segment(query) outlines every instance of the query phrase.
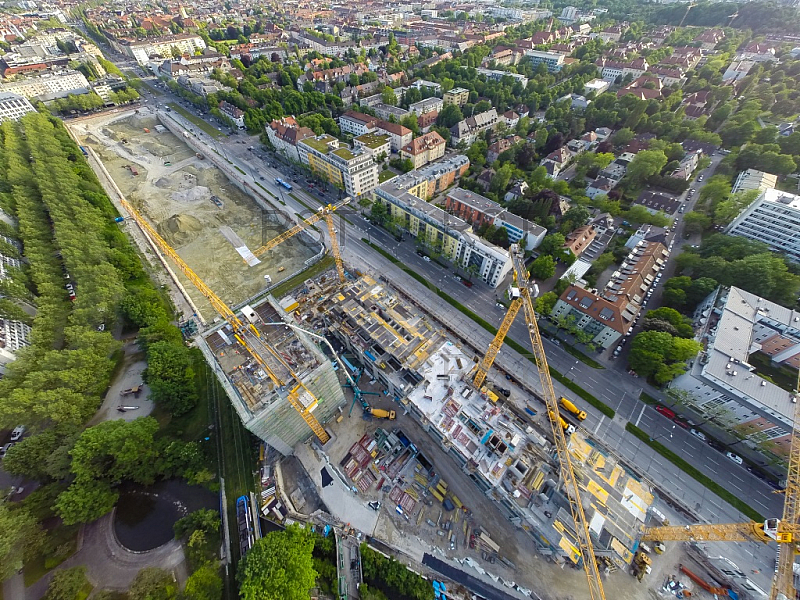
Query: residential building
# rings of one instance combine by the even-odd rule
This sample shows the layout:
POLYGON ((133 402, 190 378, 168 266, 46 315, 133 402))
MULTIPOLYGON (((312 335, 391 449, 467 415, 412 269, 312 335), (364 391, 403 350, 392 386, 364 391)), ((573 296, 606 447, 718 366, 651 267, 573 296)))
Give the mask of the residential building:
POLYGON ((379 119, 387 120, 391 117, 395 118, 396 122, 400 122, 404 118, 410 114, 410 112, 402 108, 381 102, 376 104, 371 107, 375 111, 376 115, 379 119))
POLYGON ((500 81, 505 77, 509 77, 515 80, 515 82, 520 83, 523 88, 527 86, 528 78, 523 75, 499 70, 488 69, 480 67, 476 69, 478 73, 485 76, 488 81, 500 81))
POLYGON ((220 112, 230 119, 234 123, 237 128, 241 130, 245 129, 244 116, 244 111, 224 100, 219 103, 219 108, 220 112))
POLYGON ((512 110, 508 110, 502 114, 504 122, 508 128, 512 129, 516 127, 519 122, 520 118, 519 114, 512 110))
POLYGON ((546 65, 549 72, 559 72, 563 68, 565 61, 565 56, 559 53, 549 52, 530 49, 525 49, 525 56, 530 58, 534 68, 543 63, 546 65))
POLYGON ((455 104, 460 107, 467 103, 469 99, 469 90, 462 88, 454 88, 444 93, 443 100, 443 104, 455 104))
POLYGON ((587 99, 585 96, 576 93, 572 93, 564 96, 558 99, 557 102, 561 102, 570 101, 570 107, 574 110, 580 110, 582 111, 586 109, 592 101, 587 99))
POLYGON ((508 137, 502 138, 492 143, 487 150, 487 161, 490 165, 497 160, 502 153, 510 149, 520 140, 519 136, 514 135, 508 137))
POLYGON ((463 141, 467 145, 474 143, 480 134, 488 129, 495 130, 499 122, 499 118, 496 109, 493 108, 487 111, 467 118, 461 121, 451 128, 451 138, 450 142, 454 147, 463 141))
POLYGON ((647 76, 640 76, 617 92, 617 97, 620 98, 630 94, 642 100, 648 100, 660 98, 662 94, 663 84, 659 78, 647 76))
POLYGON ((727 227, 726 233, 765 243, 775 252, 795 262, 800 262, 800 196, 774 189, 766 189, 761 194, 750 206, 744 209, 740 215, 727 227))
POLYGON ((413 82, 410 85, 417 88, 421 90, 425 90, 430 93, 435 94, 441 94, 441 85, 438 83, 422 79, 418 79, 413 82))
POLYGON ((386 121, 378 121, 375 125, 375 132, 389 135, 391 148, 392 152, 399 153, 402 147, 410 143, 413 138, 413 132, 409 129, 397 123, 393 123, 386 121))
POLYGON ((756 190, 763 192, 768 189, 775 188, 777 185, 778 176, 753 169, 748 169, 739 173, 730 194, 735 194, 739 192, 751 190, 756 190))
POLYGON ((4 83, 0 87, 0 93, 10 93, 19 95, 29 99, 49 100, 64 97, 70 94, 82 94, 89 91, 89 83, 83 73, 69 69, 61 71, 45 73, 41 75, 4 83))
POLYGON ((579 257, 583 252, 594 240, 597 234, 594 228, 590 225, 585 225, 577 228, 565 236, 564 248, 577 257, 579 257))
POLYGON ((356 198, 370 191, 378 184, 379 168, 370 153, 362 150, 352 151, 345 147, 339 147, 339 140, 326 134, 321 136, 306 138, 299 142, 298 147, 301 161, 309 165, 312 171, 325 178, 334 185, 343 189, 347 195, 356 198))
POLYGON ((173 47, 183 54, 194 55, 197 50, 201 51, 205 49, 206 45, 202 37, 192 34, 178 34, 151 38, 141 41, 110 38, 111 45, 119 52, 131 56, 141 65, 146 65, 153 56, 164 58, 173 56, 173 47))
POLYGON ((596 97, 608 90, 610 86, 609 82, 603 79, 594 79, 584 84, 584 95, 589 95, 590 93, 594 93, 596 97))
POLYGON ((369 115, 353 111, 348 111, 339 117, 339 125, 342 132, 350 133, 355 136, 359 136, 368 133, 374 132, 377 119, 369 115))
POLYGON ((777 370, 797 370, 800 366, 800 313, 735 287, 718 289, 699 305, 695 314, 696 338, 703 343, 704 349, 693 363, 690 370, 673 381, 671 387, 685 391, 688 404, 707 418, 726 428, 735 427, 738 433, 746 438, 744 444, 752 448, 780 455, 789 454, 796 397, 793 385, 778 385, 770 375, 777 370), (762 366, 768 371, 762 375, 762 366))
POLYGON ((430 129, 435 124, 439 114, 438 112, 430 112, 419 115, 417 119, 419 129, 426 134, 430 129))
POLYGON ((300 162, 300 157, 297 145, 303 139, 316 136, 310 128, 300 127, 294 117, 284 117, 279 120, 274 120, 265 128, 269 139, 276 151, 293 161, 300 162))
POLYGON ((428 163, 439 159, 445 154, 446 142, 438 132, 434 131, 414 139, 408 144, 401 149, 400 154, 402 159, 410 159, 414 165, 414 169, 418 169, 428 163))
POLYGON ((772 61, 776 60, 775 54, 776 50, 775 46, 771 44, 763 42, 750 42, 742 52, 738 53, 737 58, 759 62, 772 61))
POLYGON ((493 287, 498 287, 513 266, 509 252, 490 243, 474 234, 469 224, 459 218, 449 214, 440 208, 410 193, 402 181, 398 182, 396 178, 377 187, 373 192, 375 201, 385 204, 394 218, 406 223, 405 229, 413 236, 425 240, 428 245, 433 246, 444 256, 464 268, 473 270, 480 278, 493 287))
POLYGON ((564 145, 562 147, 552 152, 540 162, 540 165, 545 167, 548 173, 551 177, 556 178, 572 159, 573 157, 570 151, 564 145))
POLYGON ((390 137, 385 134, 366 133, 353 139, 354 147, 370 154, 376 162, 389 157, 391 153, 391 146, 390 137))
POLYGON ((633 326, 633 322, 641 309, 648 290, 652 288, 656 274, 665 266, 668 254, 666 247, 660 242, 639 241, 602 291, 597 293, 572 285, 566 289, 554 306, 552 314, 556 319, 572 320, 577 327, 593 336, 592 342, 604 348, 612 348, 633 326))
POLYGON ((725 37, 725 32, 721 29, 707 29, 695 37, 693 41, 701 43, 701 48, 704 50, 713 50, 719 42, 721 42, 725 37))
POLYGON ((29 112, 35 112, 35 108, 31 104, 26 97, 17 94, 6 92, 0 92, 0 122, 11 120, 16 121, 29 112))
POLYGON ((507 230, 509 242, 513 244, 519 244, 525 251, 535 250, 547 234, 546 229, 532 222, 515 215, 491 200, 476 193, 460 188, 455 188, 448 192, 445 201, 445 209, 450 213, 455 215, 478 228, 486 224, 503 227, 507 230))
POLYGON ((732 83, 744 78, 755 65, 755 61, 751 60, 734 60, 727 68, 722 77, 722 81, 725 83, 732 83))
POLYGON ((30 345, 30 339, 31 327, 24 323, 7 319, 0 319, 0 375, 5 374, 6 370, 5 366, 16 358, 15 354, 19 349, 30 345))
POLYGON ((444 103, 442 99, 434 97, 427 98, 409 105, 409 111, 418 115, 420 115, 431 112, 438 112, 442 110, 444 103))
POLYGON ((643 206, 652 214, 660 212, 670 215, 674 214, 682 204, 681 200, 670 195, 650 190, 645 190, 639 196, 633 204, 643 206))
POLYGON ((470 164, 468 158, 463 155, 455 154, 447 156, 436 162, 428 164, 420 169, 403 174, 391 180, 396 189, 401 189, 407 191, 417 197, 428 201, 435 195, 444 191, 454 184, 468 169, 470 164))

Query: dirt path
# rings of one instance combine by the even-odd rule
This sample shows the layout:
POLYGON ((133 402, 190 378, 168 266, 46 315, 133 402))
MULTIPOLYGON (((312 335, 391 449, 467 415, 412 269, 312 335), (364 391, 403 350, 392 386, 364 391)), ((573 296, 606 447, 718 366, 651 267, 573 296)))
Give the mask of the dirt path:
POLYGON ((142 374, 147 365, 144 354, 136 343, 135 338, 124 342, 123 350, 124 354, 123 363, 111 384, 102 404, 88 425, 92 426, 105 421, 119 419, 130 421, 142 416, 149 415, 153 408, 153 403, 148 398, 150 389, 143 383, 142 374), (131 395, 122 396, 120 392, 140 385, 143 386, 138 397, 131 395), (121 412, 116 409, 119 405, 128 406, 137 406, 137 409, 121 412))

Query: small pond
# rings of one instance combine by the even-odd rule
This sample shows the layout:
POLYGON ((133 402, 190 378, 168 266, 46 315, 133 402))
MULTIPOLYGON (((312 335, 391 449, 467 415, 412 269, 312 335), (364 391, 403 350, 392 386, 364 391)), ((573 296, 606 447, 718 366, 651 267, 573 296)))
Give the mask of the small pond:
POLYGON ((191 512, 202 508, 219 509, 219 495, 203 487, 191 486, 180 480, 168 480, 159 482, 150 487, 123 486, 117 506, 114 521, 115 534, 122 545, 133 551, 144 551, 153 549, 166 543, 174 537, 173 526, 176 521, 191 512))

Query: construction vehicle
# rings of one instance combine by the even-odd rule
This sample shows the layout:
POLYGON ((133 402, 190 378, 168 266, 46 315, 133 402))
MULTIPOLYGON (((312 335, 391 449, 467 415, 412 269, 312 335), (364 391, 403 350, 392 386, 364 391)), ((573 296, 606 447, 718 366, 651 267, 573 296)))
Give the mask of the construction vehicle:
POLYGON ((340 281, 345 282, 345 273, 341 257, 333 215, 336 210, 350 203, 350 198, 348 196, 335 205, 329 204, 320 208, 317 213, 300 222, 295 226, 269 241, 264 245, 253 251, 253 254, 258 257, 321 220, 325 218, 330 239, 331 250, 334 257, 340 281))
POLYGON ((572 435, 576 430, 574 426, 566 421, 563 417, 559 416, 555 417, 552 413, 548 411, 549 419, 559 422, 565 435, 568 436, 572 435))
POLYGON ((395 420, 396 416, 396 412, 392 410, 390 411, 385 410, 381 409, 371 408, 370 413, 373 417, 378 418, 383 418, 391 420, 395 420))
POLYGON ((142 388, 142 384, 140 384, 137 386, 120 391, 120 396, 134 395, 135 398, 138 398, 142 388))
POLYGON ((489 400, 495 403, 499 400, 499 395, 485 386, 480 388, 481 393, 485 394, 489 400))
POLYGON ((120 194, 119 201, 122 206, 136 222, 144 234, 167 256, 171 258, 181 271, 209 301, 216 311, 229 323, 236 339, 241 345, 264 370, 280 392, 290 403, 312 430, 323 445, 330 440, 330 436, 311 413, 318 404, 317 399, 279 353, 261 340, 261 334, 252 322, 247 326, 222 299, 218 297, 146 220, 120 194), (285 367, 290 376, 295 380, 295 385, 287 389, 287 383, 279 379, 257 347, 264 350, 285 367))
POLYGON ((580 421, 586 420, 587 414, 585 411, 581 410, 570 401, 564 397, 561 397, 559 402, 562 408, 563 408, 570 413, 577 419, 580 421))
POLYGON ((632 568, 634 576, 641 582, 646 574, 648 574, 652 571, 651 567, 652 561, 646 552, 640 550, 635 553, 632 563, 632 568))

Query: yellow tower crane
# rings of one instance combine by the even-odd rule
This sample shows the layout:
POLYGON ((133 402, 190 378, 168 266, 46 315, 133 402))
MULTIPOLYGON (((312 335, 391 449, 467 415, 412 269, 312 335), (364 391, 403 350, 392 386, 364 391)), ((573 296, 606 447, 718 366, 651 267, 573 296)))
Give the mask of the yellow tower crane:
POLYGON ((795 556, 800 550, 800 432, 797 427, 800 422, 800 404, 796 395, 800 389, 800 371, 794 401, 795 405, 791 443, 782 519, 772 518, 762 523, 755 522, 655 527, 645 529, 642 539, 646 541, 748 541, 775 542, 794 546, 792 551, 779 552, 778 567, 774 577, 770 596, 770 600, 786 600, 795 598, 794 577, 793 569, 795 556))
POLYGON ((514 274, 514 285, 512 285, 511 291, 513 298, 508 310, 493 340, 489 346, 486 353, 476 367, 473 381, 473 385, 480 390, 493 363, 503 344, 508 331, 510 328, 523 304, 522 298, 519 295, 516 285, 516 274, 514 274))
POLYGON ((323 444, 331 438, 311 412, 318 403, 317 399, 274 349, 260 339, 260 334, 253 324, 247 326, 239 319, 231 308, 208 287, 205 283, 183 260, 177 253, 137 211, 120 195, 119 202, 150 239, 172 260, 203 296, 207 298, 214 308, 232 327, 237 340, 266 372, 278 389, 286 388, 285 383, 278 377, 263 356, 254 347, 258 345, 264 349, 283 365, 295 380, 296 384, 285 396, 323 444))
POLYGON ((536 366, 538 371, 559 462, 561 477, 564 482, 577 537, 577 541, 589 587, 591 600, 605 600, 605 597, 591 539, 588 523, 581 503, 579 483, 573 469, 568 448, 567 437, 559 411, 559 402, 554 390, 529 288, 528 274, 524 262, 524 255, 517 244, 510 246, 516 282, 519 288, 520 298, 531 342, 536 366))
POLYGON ((337 233, 333 219, 334 212, 340 208, 350 203, 350 198, 348 196, 336 204, 330 204, 321 207, 315 214, 300 222, 290 229, 270 240, 265 244, 252 252, 256 256, 260 256, 323 219, 325 219, 327 226, 331 242, 331 250, 334 257, 340 281, 345 282, 345 273, 342 260, 340 254, 340 250, 337 238, 337 233))

